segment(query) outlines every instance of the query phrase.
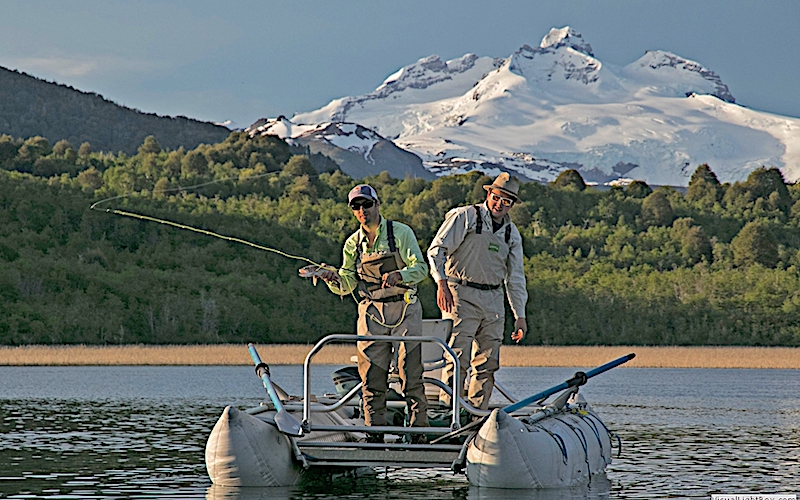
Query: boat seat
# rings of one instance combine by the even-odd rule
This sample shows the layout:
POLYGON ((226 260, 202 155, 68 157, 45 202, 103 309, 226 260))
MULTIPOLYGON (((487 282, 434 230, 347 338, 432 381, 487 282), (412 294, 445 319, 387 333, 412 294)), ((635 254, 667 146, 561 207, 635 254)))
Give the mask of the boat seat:
MULTIPOLYGON (((423 321, 423 328, 422 335, 425 336, 437 337, 446 343, 449 339, 450 334, 452 330, 453 321, 450 319, 427 319, 423 321)), ((440 369, 444 364, 445 359, 444 352, 440 345, 428 342, 422 343, 422 359, 425 367, 425 371, 440 369)))

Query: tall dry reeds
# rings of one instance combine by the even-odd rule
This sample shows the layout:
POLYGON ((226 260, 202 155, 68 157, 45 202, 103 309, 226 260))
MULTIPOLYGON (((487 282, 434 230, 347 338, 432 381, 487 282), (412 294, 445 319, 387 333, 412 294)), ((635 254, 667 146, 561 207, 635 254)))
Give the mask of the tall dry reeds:
POLYGON ((779 369, 800 369, 800 348, 766 347, 718 347, 710 346, 688 347, 648 346, 503 346, 501 353, 501 365, 506 366, 543 366, 594 367, 629 353, 635 353, 636 357, 622 366, 628 367, 653 368, 756 368, 779 369))
MULTIPOLYGON (((652 347, 630 346, 502 346, 500 363, 505 366, 576 367, 594 367, 631 352, 636 353, 636 358, 622 366, 657 368, 751 368, 800 369, 800 348, 762 347, 652 347)), ((245 345, 190 345, 149 346, 141 345, 111 346, 38 346, 0 347, 0 365, 33 366, 86 365, 248 365, 252 363, 245 345)), ((303 345, 272 344, 256 346, 265 363, 276 365, 291 365, 302 364, 311 346, 303 345)), ((355 345, 328 345, 314 357, 314 364, 350 364, 355 352, 355 345)))

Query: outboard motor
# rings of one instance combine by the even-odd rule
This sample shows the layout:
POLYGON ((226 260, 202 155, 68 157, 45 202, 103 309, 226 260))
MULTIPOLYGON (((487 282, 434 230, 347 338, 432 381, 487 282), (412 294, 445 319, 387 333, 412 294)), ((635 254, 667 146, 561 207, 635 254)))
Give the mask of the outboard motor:
POLYGON ((350 365, 342 368, 333 372, 331 375, 337 394, 341 397, 345 395, 354 387, 361 382, 360 376, 357 367, 350 365))

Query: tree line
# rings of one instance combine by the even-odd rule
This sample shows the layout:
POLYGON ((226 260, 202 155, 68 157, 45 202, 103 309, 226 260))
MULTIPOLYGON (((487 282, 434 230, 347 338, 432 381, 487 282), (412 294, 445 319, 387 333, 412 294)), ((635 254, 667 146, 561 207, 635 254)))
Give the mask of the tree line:
MULTIPOLYGON (((51 145, 47 139, 0 137, 0 303, 0 343, 12 345, 43 343, 119 344, 124 343, 312 342, 331 332, 353 332, 356 314, 353 299, 342 299, 296 275, 306 262, 152 222, 121 217, 103 211, 112 208, 155 217, 246 240, 318 262, 340 264, 342 241, 358 227, 346 203, 346 194, 357 181, 369 182, 379 192, 384 216, 410 224, 424 251, 450 208, 483 200, 490 178, 477 173, 426 180, 414 178, 394 179, 386 173, 360 180, 349 178, 323 157, 305 154, 274 137, 256 137, 236 132, 217 144, 204 144, 190 150, 162 148, 154 136, 146 137, 134 155, 102 153, 63 140, 51 145)), ((800 187, 785 182, 778 168, 758 168, 743 182, 721 184, 708 164, 698 166, 685 192, 636 181, 623 188, 597 189, 586 185, 578 172, 568 169, 550 184, 524 183, 511 215, 523 235, 529 296, 527 345, 800 345, 800 187)), ((433 284, 428 278, 419 289, 425 317, 439 317, 433 284)))

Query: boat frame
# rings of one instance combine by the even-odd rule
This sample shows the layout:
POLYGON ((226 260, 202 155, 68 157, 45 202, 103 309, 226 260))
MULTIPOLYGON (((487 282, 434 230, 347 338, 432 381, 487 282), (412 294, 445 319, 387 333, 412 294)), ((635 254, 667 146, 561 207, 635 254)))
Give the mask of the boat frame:
MULTIPOLYGON (((302 407, 303 419, 301 425, 303 436, 317 431, 330 432, 379 432, 401 436, 405 434, 432 434, 440 436, 430 443, 418 444, 399 442, 376 443, 316 441, 306 440, 287 435, 296 462, 305 469, 313 467, 340 468, 381 467, 448 468, 457 473, 464 471, 467 449, 479 425, 460 426, 461 408, 473 416, 484 417, 490 414, 493 408, 485 410, 474 407, 460 397, 452 397, 460 383, 460 360, 450 346, 441 338, 434 336, 402 337, 379 335, 332 334, 324 337, 315 344, 306 356, 303 367, 303 398, 301 402, 291 400, 283 401, 283 408, 296 414, 302 407), (312 425, 312 412, 333 412, 347 405, 355 406, 354 399, 363 386, 361 381, 337 400, 321 401, 311 391, 311 362, 323 347, 332 343, 366 341, 382 342, 416 342, 436 344, 443 350, 440 359, 424 362, 424 372, 443 367, 446 362, 445 355, 453 361, 455 375, 451 387, 436 378, 424 377, 422 382, 439 386, 451 395, 452 418, 449 427, 427 427, 343 425, 312 425), (440 441, 469 431, 473 433, 461 444, 447 444, 440 441)), ((274 425, 274 421, 259 414, 274 410, 274 404, 266 402, 260 406, 245 411, 274 425)), ((495 383, 497 390, 513 404, 516 400, 506 389, 495 383)), ((405 407, 406 401, 387 401, 387 407, 405 407)), ((448 320, 423 320, 424 324, 430 325, 448 320)))

